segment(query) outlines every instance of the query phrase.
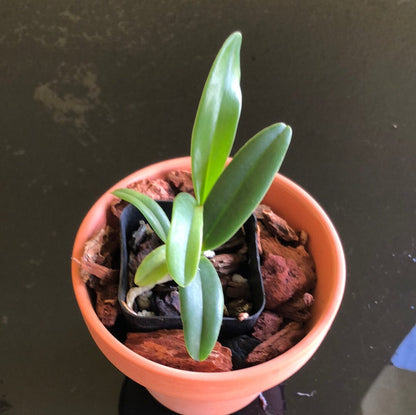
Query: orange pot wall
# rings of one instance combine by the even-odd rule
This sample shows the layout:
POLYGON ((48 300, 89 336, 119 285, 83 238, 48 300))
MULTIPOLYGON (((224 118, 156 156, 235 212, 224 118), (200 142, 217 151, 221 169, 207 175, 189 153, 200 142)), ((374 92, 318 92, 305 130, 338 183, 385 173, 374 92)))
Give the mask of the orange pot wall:
MULTIPOLYGON (((123 373, 136 382, 146 387, 156 399, 175 412, 186 415, 225 415, 236 411, 247 405, 260 393, 286 380, 304 365, 311 357, 320 345, 328 331, 340 306, 345 286, 345 260, 341 244, 337 233, 326 214, 313 198, 293 182, 281 175, 277 175, 263 202, 268 205, 287 220, 294 228, 306 230, 309 234, 308 248, 314 259, 316 264, 318 278, 313 309, 308 333, 300 342, 285 353, 270 361, 250 368, 224 373, 199 373, 184 371, 166 367, 145 359, 128 349, 108 332, 99 320, 91 304, 86 287, 80 277, 77 261, 72 261, 72 278, 75 295, 84 320, 93 338, 105 356, 123 373)), ((190 157, 185 157, 158 163, 140 170, 122 180, 114 186, 95 203, 86 216, 76 236, 73 251, 73 258, 80 260, 85 242, 105 223, 106 212, 112 197, 109 191, 140 179, 161 177, 173 169, 190 169, 190 157)))

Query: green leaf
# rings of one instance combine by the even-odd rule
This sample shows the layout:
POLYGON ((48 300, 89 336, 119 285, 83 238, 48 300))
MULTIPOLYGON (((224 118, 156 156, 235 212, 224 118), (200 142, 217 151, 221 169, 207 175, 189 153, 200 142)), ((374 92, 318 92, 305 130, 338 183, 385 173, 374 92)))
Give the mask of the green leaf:
POLYGON ((202 257, 199 266, 199 270, 193 280, 187 287, 179 287, 181 311, 185 341, 188 352, 193 359, 202 361, 206 359, 213 349, 218 338, 223 316, 224 298, 221 283, 214 267, 207 258, 202 257))
POLYGON ((167 240, 166 256, 169 273, 179 286, 185 286, 190 283, 196 274, 201 253, 203 224, 203 207, 196 204, 195 198, 189 194, 185 193, 180 193, 175 198, 173 204, 171 224, 167 240))
POLYGON ((167 264, 166 263, 166 245, 162 245, 157 248, 144 257, 136 272, 134 280, 135 284, 139 286, 144 286, 157 283, 159 281, 168 274, 167 264))
POLYGON ((199 104, 193 128, 191 146, 192 176, 197 203, 203 205, 211 189, 223 170, 233 144, 241 111, 240 64, 241 33, 235 32, 225 41, 214 62, 207 79, 199 104))
POLYGON ((261 131, 249 140, 237 153, 232 161, 227 167, 213 188, 204 206, 204 232, 203 249, 214 249, 227 241, 240 228, 263 198, 280 166, 290 143, 292 132, 291 128, 282 123, 278 123, 270 126, 261 131))
POLYGON ((131 189, 124 188, 122 189, 118 189, 113 192, 115 196, 132 204, 141 212, 155 232, 163 242, 166 242, 170 225, 170 221, 163 210, 158 203, 148 196, 131 189))

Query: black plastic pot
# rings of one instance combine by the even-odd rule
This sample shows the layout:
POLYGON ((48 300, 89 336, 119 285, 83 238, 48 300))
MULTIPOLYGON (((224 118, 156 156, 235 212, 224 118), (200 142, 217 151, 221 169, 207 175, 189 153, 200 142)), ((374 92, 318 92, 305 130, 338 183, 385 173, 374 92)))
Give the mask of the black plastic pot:
MULTIPOLYGON (((135 314, 125 305, 127 293, 129 289, 128 263, 129 259, 129 251, 128 242, 133 234, 138 228, 141 221, 146 221, 138 209, 129 204, 123 211, 120 219, 121 251, 120 276, 119 289, 118 296, 122 311, 126 319, 128 331, 152 331, 162 329, 173 329, 182 328, 182 322, 180 316, 150 316, 146 317, 135 314)), ((265 297, 262 279, 260 269, 260 261, 257 244, 256 233, 256 219, 253 214, 246 222, 244 226, 248 251, 247 256, 248 260, 239 271, 249 282, 251 294, 252 312, 250 316, 242 321, 232 317, 224 317, 221 329, 221 336, 228 337, 249 333, 252 330, 257 319, 263 310, 265 303, 265 297)), ((169 218, 171 216, 172 206, 172 202, 159 202, 169 218)))

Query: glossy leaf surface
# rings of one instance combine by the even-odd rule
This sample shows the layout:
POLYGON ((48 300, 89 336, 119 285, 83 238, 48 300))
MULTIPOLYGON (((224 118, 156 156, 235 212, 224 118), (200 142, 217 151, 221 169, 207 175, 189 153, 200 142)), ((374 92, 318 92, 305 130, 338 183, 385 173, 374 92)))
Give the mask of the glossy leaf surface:
POLYGON ((181 309, 181 316, 183 324, 186 347, 191 357, 196 360, 205 360, 213 349, 217 340, 222 323, 224 302, 223 293, 221 283, 214 267, 207 258, 202 257, 199 265, 199 269, 195 277, 188 286, 179 288, 181 309))
POLYGON ((214 186, 204 206, 204 232, 203 249, 214 249, 227 241, 230 237, 234 235, 262 200, 282 162, 290 143, 292 131, 290 127, 282 123, 277 123, 261 131, 249 140, 237 153, 214 186))
POLYGON ((113 192, 115 196, 132 204, 141 212, 155 232, 163 242, 166 242, 170 224, 170 222, 167 216, 159 204, 148 196, 131 189, 124 188, 122 189, 118 189, 113 192))
POLYGON ((162 245, 157 248, 149 253, 143 260, 139 266, 136 272, 134 280, 135 284, 139 286, 144 286, 157 283, 164 277, 168 274, 168 271, 166 263, 166 245, 162 245))
POLYGON ((190 283, 196 274, 201 254, 203 223, 203 207, 197 205, 194 197, 186 193, 180 193, 175 198, 173 204, 171 224, 168 235, 166 252, 167 264, 169 273, 179 286, 185 286, 190 283))
POLYGON ((240 64, 241 33, 235 32, 225 41, 214 62, 207 79, 199 104, 193 128, 191 146, 192 168, 192 175, 195 193, 198 204, 203 204, 211 189, 224 168, 226 160, 230 153, 234 140, 241 111, 240 64))

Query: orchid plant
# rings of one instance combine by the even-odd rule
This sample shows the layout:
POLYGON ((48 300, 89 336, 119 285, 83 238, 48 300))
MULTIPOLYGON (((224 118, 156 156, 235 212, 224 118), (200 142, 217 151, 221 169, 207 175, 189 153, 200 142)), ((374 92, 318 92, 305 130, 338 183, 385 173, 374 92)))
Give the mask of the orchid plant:
POLYGON ((273 124, 256 134, 237 152, 231 162, 225 166, 233 145, 241 111, 240 64, 241 32, 235 32, 229 36, 221 48, 210 71, 199 103, 191 139, 191 171, 195 197, 187 193, 179 193, 174 199, 171 219, 169 219, 158 203, 147 196, 131 189, 117 189, 114 195, 132 204, 139 209, 163 244, 146 256, 138 268, 134 280, 138 286, 156 284, 168 274, 177 284, 179 288, 181 315, 186 346, 189 354, 194 360, 205 360, 217 342, 223 316, 224 298, 220 280, 214 267, 204 253, 219 247, 235 234, 262 200, 282 162, 290 143, 292 132, 290 127, 282 123, 273 124))

